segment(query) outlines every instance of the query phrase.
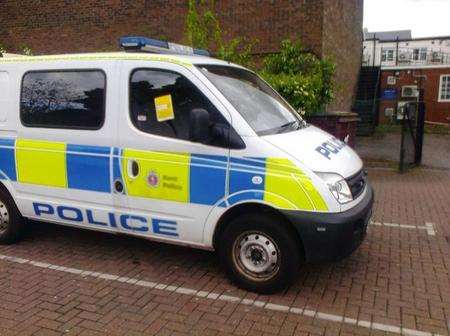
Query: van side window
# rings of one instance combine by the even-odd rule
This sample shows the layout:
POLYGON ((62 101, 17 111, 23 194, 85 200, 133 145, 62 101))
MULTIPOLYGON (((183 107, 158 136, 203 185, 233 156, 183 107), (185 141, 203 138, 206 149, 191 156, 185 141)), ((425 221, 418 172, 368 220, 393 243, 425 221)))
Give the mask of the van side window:
MULTIPOLYGON (((190 110, 198 108, 203 109, 209 112, 211 123, 220 125, 228 131, 230 129, 226 120, 210 101, 201 93, 199 89, 186 78, 180 74, 170 71, 146 69, 138 69, 131 74, 130 89, 130 102, 131 118, 133 123, 139 130, 151 134, 184 140, 189 140, 190 110)), ((214 143, 214 139, 210 140, 209 145, 220 146, 224 146, 224 143, 214 143)))
POLYGON ((94 130, 101 128, 104 122, 105 114, 106 75, 100 70, 76 70, 62 71, 43 71, 29 72, 24 75, 22 83, 20 116, 24 126, 33 127, 94 130))

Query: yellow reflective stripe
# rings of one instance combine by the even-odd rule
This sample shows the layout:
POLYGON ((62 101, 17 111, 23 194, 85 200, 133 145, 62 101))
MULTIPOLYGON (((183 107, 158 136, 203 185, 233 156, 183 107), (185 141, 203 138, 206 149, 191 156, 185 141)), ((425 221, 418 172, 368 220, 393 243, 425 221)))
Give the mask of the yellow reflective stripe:
POLYGON ((321 195, 314 186, 310 178, 305 175, 302 175, 305 177, 300 180, 302 187, 313 203, 314 205, 315 210, 323 211, 327 211, 328 207, 325 201, 321 195))
POLYGON ((188 67, 192 66, 192 63, 184 59, 171 56, 148 54, 113 53, 109 54, 104 54, 100 53, 96 54, 65 55, 36 56, 28 56, 12 57, 0 58, 0 63, 13 63, 34 62, 57 61, 72 61, 70 60, 82 61, 127 60, 155 61, 172 63, 188 67))
POLYGON ((18 139, 16 142, 16 162, 19 182, 33 184, 65 188, 67 187, 66 151, 66 144, 55 142, 39 141, 24 139, 18 139))
POLYGON ((158 152, 140 151, 129 149, 123 150, 122 167, 123 178, 125 182, 127 193, 132 196, 189 203, 190 154, 186 153, 176 153, 158 152), (132 160, 137 161, 139 168, 139 173, 136 178, 130 177, 129 166, 132 160))
POLYGON ((266 159, 266 170, 265 185, 264 200, 269 203, 279 208, 286 209, 317 210, 328 210, 327 206, 323 198, 313 185, 309 177, 302 172, 298 167, 287 159, 271 158, 266 159))

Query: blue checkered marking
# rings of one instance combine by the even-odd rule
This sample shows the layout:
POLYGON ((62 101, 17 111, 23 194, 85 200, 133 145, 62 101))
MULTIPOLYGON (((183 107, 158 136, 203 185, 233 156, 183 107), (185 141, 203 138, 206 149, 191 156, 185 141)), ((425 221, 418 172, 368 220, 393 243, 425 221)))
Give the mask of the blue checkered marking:
POLYGON ((114 181, 118 180, 122 181, 122 177, 121 173, 120 164, 121 153, 120 149, 115 147, 114 149, 113 147, 113 179, 114 181))
POLYGON ((213 205, 225 197, 226 172, 228 163, 228 158, 224 156, 203 155, 193 154, 191 155, 190 172, 190 202, 193 203, 208 205, 213 205))
POLYGON ((230 194, 232 197, 232 204, 242 201, 250 199, 263 200, 264 196, 266 160, 265 159, 247 158, 231 158, 230 183, 230 194), (256 175, 261 178, 262 182, 258 184, 254 183, 253 179, 256 175))
POLYGON ((17 181, 17 175, 15 161, 15 139, 0 139, 0 180, 7 179, 13 181, 17 181))
POLYGON ((123 187, 123 194, 126 194, 126 190, 121 171, 121 165, 122 151, 120 148, 114 147, 113 150, 112 166, 113 170, 113 183, 115 183, 115 181, 119 181, 122 183, 123 187))
POLYGON ((111 191, 110 174, 110 148, 108 147, 89 146, 68 144, 66 157, 67 163, 67 169, 68 187, 76 189, 101 192, 110 193, 111 191))

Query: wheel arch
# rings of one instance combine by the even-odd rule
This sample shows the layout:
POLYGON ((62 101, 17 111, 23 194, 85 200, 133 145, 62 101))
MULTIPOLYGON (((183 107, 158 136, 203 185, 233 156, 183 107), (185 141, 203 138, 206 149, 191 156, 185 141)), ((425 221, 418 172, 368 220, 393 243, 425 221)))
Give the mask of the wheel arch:
POLYGON ((19 212, 21 215, 21 212, 16 201, 15 196, 14 190, 10 183, 8 183, 8 180, 0 180, 0 191, 5 193, 8 197, 10 197, 12 201, 16 208, 19 212))
POLYGON ((212 241, 214 250, 217 250, 220 244, 219 240, 222 234, 230 221, 242 214, 247 213, 259 213, 264 212, 276 217, 282 219, 281 223, 285 226, 285 228, 295 236, 299 244, 300 250, 304 256, 304 245, 301 237, 299 233, 294 226, 290 221, 281 211, 266 204, 255 202, 247 202, 238 204, 230 208, 224 213, 220 217, 214 230, 213 237, 212 241))

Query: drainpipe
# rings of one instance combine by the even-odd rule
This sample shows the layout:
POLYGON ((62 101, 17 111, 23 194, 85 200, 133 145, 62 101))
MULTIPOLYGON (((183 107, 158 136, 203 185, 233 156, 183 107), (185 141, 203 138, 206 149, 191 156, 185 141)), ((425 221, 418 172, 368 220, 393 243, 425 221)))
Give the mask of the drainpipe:
POLYGON ((372 63, 372 67, 376 66, 375 65, 375 59, 377 44, 377 40, 375 40, 375 36, 374 34, 373 41, 373 48, 372 63))
POLYGON ((399 57, 398 59, 399 53, 399 36, 397 36, 396 41, 396 66, 398 66, 398 61, 399 57))
POLYGON ((373 41, 373 68, 375 65, 376 49, 376 35, 374 32, 373 41))

